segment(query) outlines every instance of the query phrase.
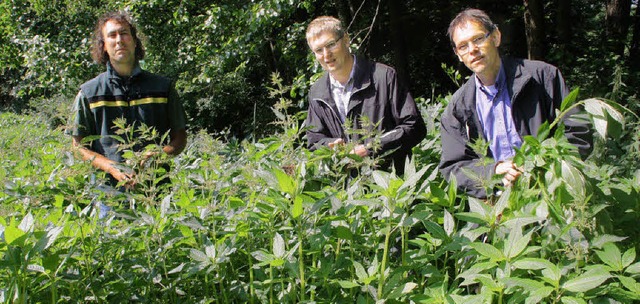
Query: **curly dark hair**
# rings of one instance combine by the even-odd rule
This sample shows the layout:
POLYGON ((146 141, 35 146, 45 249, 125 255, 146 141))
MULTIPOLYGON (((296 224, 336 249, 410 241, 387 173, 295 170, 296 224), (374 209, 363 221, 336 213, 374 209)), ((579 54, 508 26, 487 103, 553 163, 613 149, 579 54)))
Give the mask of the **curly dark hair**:
POLYGON ((131 30, 131 34, 135 41, 136 45, 135 56, 136 60, 142 60, 146 54, 141 40, 138 36, 136 27, 133 23, 128 13, 121 11, 117 12, 109 12, 105 14, 98 20, 94 29, 91 51, 91 56, 96 63, 103 65, 107 63, 110 59, 108 54, 104 49, 104 38, 102 32, 104 25, 109 21, 115 21, 119 23, 129 25, 131 30))

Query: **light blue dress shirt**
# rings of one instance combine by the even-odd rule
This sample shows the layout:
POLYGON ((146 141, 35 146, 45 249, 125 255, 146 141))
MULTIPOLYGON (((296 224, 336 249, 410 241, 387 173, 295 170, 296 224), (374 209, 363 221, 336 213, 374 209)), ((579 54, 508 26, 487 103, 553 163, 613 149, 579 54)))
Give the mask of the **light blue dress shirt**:
POLYGON ((476 107, 483 130, 484 137, 489 141, 491 151, 496 162, 513 158, 515 154, 514 147, 520 147, 522 144, 522 139, 518 133, 513 120, 511 100, 506 85, 506 77, 502 63, 494 86, 484 86, 476 75, 476 107))
POLYGON ((356 65, 356 58, 353 54, 353 64, 348 81, 344 86, 339 81, 335 80, 331 74, 329 74, 331 90, 331 93, 334 100, 338 109, 339 115, 343 124, 345 122, 348 111, 349 104, 352 93, 353 95, 354 83, 354 73, 356 65))

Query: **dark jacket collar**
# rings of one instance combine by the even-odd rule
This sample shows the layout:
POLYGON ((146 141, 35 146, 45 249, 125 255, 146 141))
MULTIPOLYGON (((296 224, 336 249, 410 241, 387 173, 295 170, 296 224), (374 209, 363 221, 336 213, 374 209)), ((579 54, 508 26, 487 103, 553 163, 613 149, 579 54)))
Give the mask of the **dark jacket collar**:
MULTIPOLYGON (((117 73, 109 61, 106 63, 107 69, 107 75, 108 73, 110 79, 118 79, 123 80, 127 78, 128 77, 123 77, 117 74, 117 73)), ((129 78, 132 79, 138 77, 143 71, 140 66, 138 62, 136 62, 131 75, 129 78)))
MULTIPOLYGON (((506 85, 513 104, 515 102, 520 92, 532 77, 529 72, 524 69, 524 60, 507 56, 501 56, 501 59, 506 79, 506 85)), ((475 97, 476 90, 475 77, 474 73, 463 86, 463 99, 465 107, 475 109, 476 104, 475 97)))

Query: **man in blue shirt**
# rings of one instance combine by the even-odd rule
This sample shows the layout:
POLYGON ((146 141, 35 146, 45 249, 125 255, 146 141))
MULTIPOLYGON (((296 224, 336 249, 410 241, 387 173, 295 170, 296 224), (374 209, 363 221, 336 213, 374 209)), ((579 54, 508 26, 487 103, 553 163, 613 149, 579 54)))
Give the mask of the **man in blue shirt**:
MULTIPOLYGON (((481 180, 489 180, 494 174, 501 175, 503 185, 507 187, 512 185, 523 172, 512 161, 516 149, 522 145, 522 138, 527 135, 537 135, 540 126, 545 122, 551 123, 556 117, 555 112, 569 92, 558 68, 543 62, 500 56, 498 48, 501 42, 501 32, 485 12, 475 9, 467 9, 458 14, 450 24, 448 32, 453 49, 459 60, 474 73, 466 83, 454 94, 441 119, 441 130, 442 152, 439 168, 447 180, 454 175, 460 189, 475 197, 485 198, 489 195, 481 184, 481 180), (494 160, 487 163, 470 145, 481 138, 490 144, 486 155, 494 160)), ((564 118, 565 134, 570 142, 577 147, 583 159, 591 152, 591 132, 588 124, 574 119, 564 118)))

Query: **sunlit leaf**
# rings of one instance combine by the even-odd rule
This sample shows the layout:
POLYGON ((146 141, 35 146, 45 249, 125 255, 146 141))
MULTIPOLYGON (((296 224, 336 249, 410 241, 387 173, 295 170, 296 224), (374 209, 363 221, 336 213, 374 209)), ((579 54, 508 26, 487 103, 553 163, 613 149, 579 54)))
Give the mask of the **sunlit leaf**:
POLYGON ((567 281, 561 286, 564 289, 573 292, 586 292, 595 288, 599 286, 612 276, 611 274, 599 269, 588 271, 577 277, 567 281))
POLYGON ((274 257, 280 258, 284 257, 284 256, 286 252, 285 247, 285 243, 283 237, 278 233, 274 234, 272 249, 274 257))
POLYGON ((339 280, 338 283, 339 284, 341 288, 348 289, 349 289, 361 286, 356 282, 341 280, 339 280))
POLYGON ((490 244, 474 242, 470 244, 471 247, 476 250, 479 254, 492 260, 493 261, 501 261, 505 259, 505 257, 501 251, 495 247, 490 244))
POLYGON ((600 251, 596 251, 597 256, 606 264, 610 267, 615 271, 623 271, 622 259, 622 255, 616 245, 612 243, 608 243, 603 246, 604 250, 600 251))

